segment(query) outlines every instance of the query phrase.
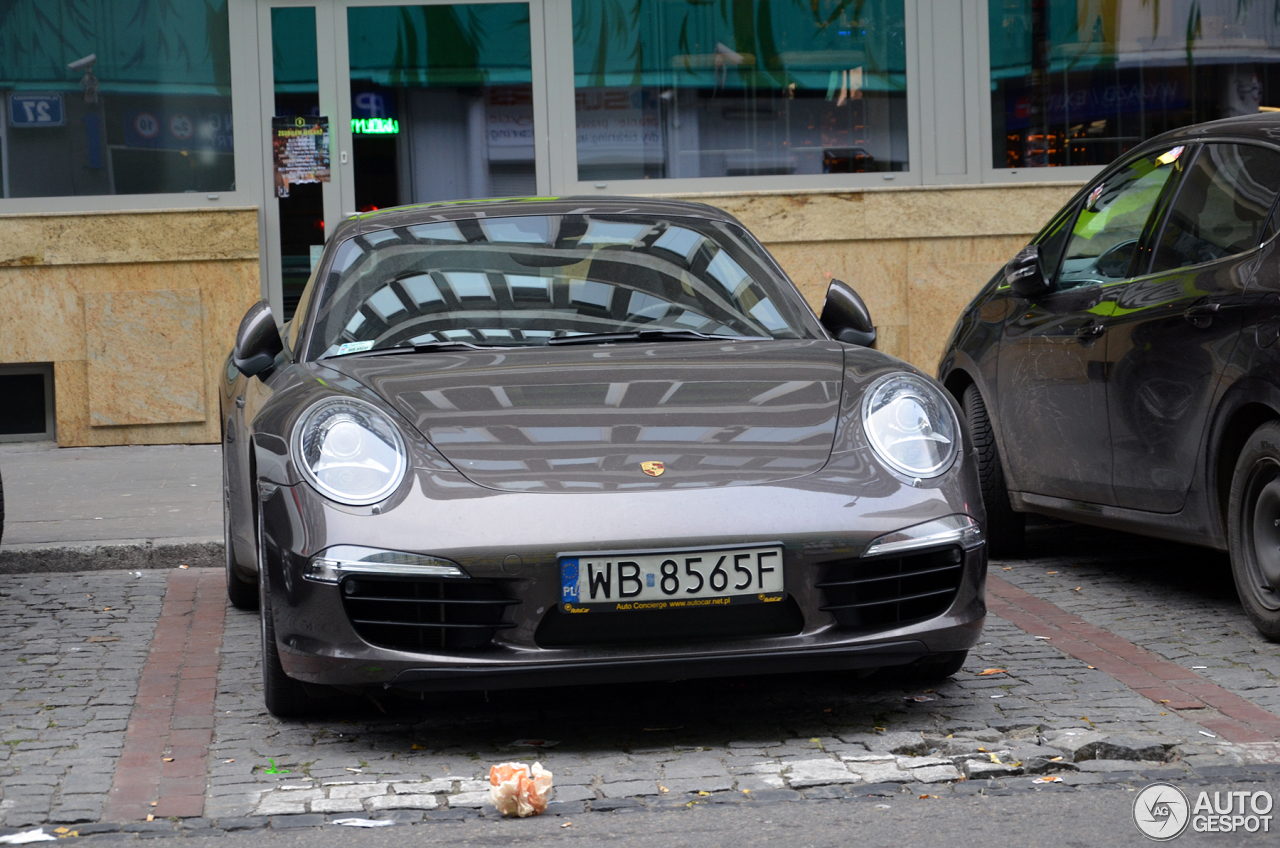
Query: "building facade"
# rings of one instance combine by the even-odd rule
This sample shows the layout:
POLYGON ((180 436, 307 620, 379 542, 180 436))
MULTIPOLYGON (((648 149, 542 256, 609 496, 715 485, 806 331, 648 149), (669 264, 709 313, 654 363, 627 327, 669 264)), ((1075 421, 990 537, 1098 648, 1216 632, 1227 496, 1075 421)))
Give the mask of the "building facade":
POLYGON ((355 211, 412 203, 498 196, 635 194, 671 196, 710 202, 735 214, 763 240, 817 309, 832 277, 851 282, 869 304, 884 349, 931 373, 962 306, 1088 177, 1137 142, 1176 126, 1280 106, 1280 9, 1273 0, 544 0, 397 3, 390 0, 13 0, 0 6, 0 392, 0 439, 56 437, 60 446, 217 441, 217 380, 242 311, 263 296, 282 320, 289 318, 327 231, 355 211))

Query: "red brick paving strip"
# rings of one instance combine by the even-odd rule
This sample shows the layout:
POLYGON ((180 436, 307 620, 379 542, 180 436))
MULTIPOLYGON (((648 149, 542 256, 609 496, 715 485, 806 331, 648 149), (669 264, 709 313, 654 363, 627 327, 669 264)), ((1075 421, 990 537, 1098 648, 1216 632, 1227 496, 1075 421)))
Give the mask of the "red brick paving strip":
POLYGON ((124 746, 103 814, 103 821, 120 822, 143 819, 148 815, 190 817, 202 815, 206 788, 207 758, 213 730, 213 710, 225 614, 225 585, 222 569, 175 569, 171 574, 147 661, 141 674, 136 702, 126 731, 124 746))
POLYGON ((1196 710, 1210 708, 1222 715, 1184 715, 1228 741, 1238 743, 1272 742, 1280 739, 1280 717, 1209 681, 1192 671, 1158 656, 1104 629, 1094 625, 993 575, 988 575, 987 602, 989 611, 1031 634, 1051 637, 1049 644, 1105 672, 1135 691, 1167 708, 1175 710, 1196 710))

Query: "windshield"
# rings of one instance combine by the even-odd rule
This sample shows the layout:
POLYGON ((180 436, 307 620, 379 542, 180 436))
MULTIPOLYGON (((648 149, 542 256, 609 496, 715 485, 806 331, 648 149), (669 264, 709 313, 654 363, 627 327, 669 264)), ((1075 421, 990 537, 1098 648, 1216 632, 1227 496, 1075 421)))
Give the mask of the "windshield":
POLYGON ((761 247, 739 226, 693 218, 662 219, 653 216, 570 214, 425 222, 358 235, 340 245, 320 295, 308 358, 321 358, 403 346, 461 342, 483 345, 529 345, 572 336, 660 331, 683 331, 728 337, 821 338, 813 316, 790 282, 778 273, 761 247))

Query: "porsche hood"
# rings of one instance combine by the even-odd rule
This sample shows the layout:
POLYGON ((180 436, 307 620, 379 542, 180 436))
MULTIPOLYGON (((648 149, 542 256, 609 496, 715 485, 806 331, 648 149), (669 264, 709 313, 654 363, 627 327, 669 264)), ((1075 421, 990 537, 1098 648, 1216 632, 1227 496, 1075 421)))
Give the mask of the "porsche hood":
POLYGON ((464 475, 479 485, 502 490, 532 492, 572 492, 704 487, 757 484, 808 475, 822 469, 832 451, 841 400, 843 357, 841 346, 828 341, 684 342, 446 351, 329 359, 319 363, 361 383, 397 410, 464 475))

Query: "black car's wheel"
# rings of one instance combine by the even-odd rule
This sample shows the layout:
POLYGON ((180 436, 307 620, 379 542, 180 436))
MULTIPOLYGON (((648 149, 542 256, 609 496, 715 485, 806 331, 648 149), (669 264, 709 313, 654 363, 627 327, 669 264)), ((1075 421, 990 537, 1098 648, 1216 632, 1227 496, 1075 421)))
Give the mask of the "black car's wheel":
POLYGON ((952 676, 961 670, 968 655, 968 651, 957 651, 939 655, 920 662, 912 670, 912 679, 919 681, 941 681, 952 676))
POLYGON ((1270 641, 1280 641, 1280 422, 1268 422, 1257 429, 1245 444, 1234 471, 1228 505, 1228 539, 1232 570, 1237 590, 1245 611, 1257 629, 1270 641))
POLYGON ((976 385, 970 384, 962 395, 962 406, 974 446, 987 518, 986 529, 989 555, 997 558, 1017 555, 1022 549, 1026 517, 1011 508, 1002 465, 984 401, 976 385))
POLYGON ((235 608, 243 610, 257 609, 259 603, 258 590, 256 585, 241 578, 236 571, 232 539, 229 492, 224 480, 224 559, 228 599, 235 608))
POLYGON ((261 517, 259 510, 258 519, 258 548, 261 634, 262 638, 262 663, 265 704, 269 712, 280 718, 296 718, 305 716, 312 712, 314 704, 302 683, 286 675, 281 664, 275 633, 272 609, 269 597, 269 579, 263 556, 261 517))

